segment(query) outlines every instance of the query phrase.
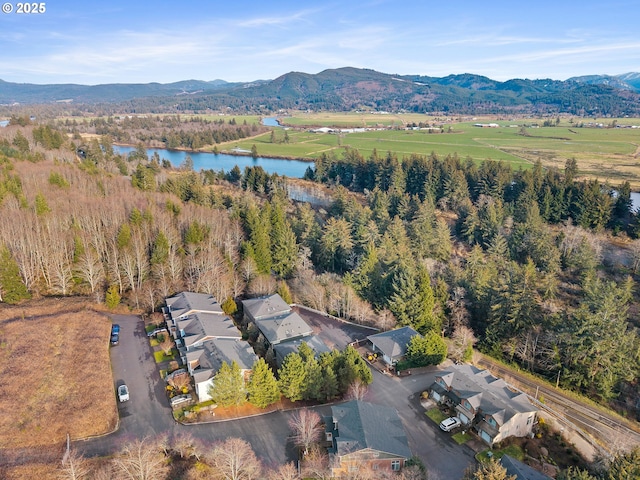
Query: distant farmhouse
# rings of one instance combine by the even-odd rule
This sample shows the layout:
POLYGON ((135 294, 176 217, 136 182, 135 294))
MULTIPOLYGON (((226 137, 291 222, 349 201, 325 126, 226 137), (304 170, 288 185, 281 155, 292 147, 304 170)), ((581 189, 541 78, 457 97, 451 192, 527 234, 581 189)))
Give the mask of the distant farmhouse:
POLYGON ((230 317, 225 314, 214 297, 207 294, 183 292, 175 296, 167 298, 165 312, 170 333, 174 337, 180 355, 194 381, 195 389, 199 402, 210 400, 209 388, 214 385, 213 379, 224 362, 230 365, 234 360, 247 377, 258 358, 249 343, 243 340, 240 333, 230 317))
POLYGON ((296 352, 301 343, 305 342, 318 354, 329 350, 323 342, 313 333, 313 329, 277 294, 245 300, 242 302, 244 314, 244 321, 249 325, 253 324, 259 331, 264 341, 266 348, 273 348, 276 360, 279 366, 288 353, 296 352))
POLYGON ((486 370, 482 370, 470 365, 453 365, 449 371, 440 373, 430 388, 430 396, 438 402, 447 404, 455 408, 458 417, 467 428, 471 428, 476 431, 482 440, 491 446, 511 436, 523 437, 531 434, 537 417, 537 409, 531 405, 525 394, 512 391, 504 381, 495 377, 486 370))
POLYGON ((404 467, 405 463, 412 455, 408 445, 407 436, 397 411, 391 407, 378 405, 358 400, 355 400, 331 407, 332 416, 325 418, 325 433, 327 441, 331 442, 329 449, 330 457, 333 461, 333 476, 339 477, 343 474, 357 469, 364 465, 374 470, 385 471, 399 471, 404 467))

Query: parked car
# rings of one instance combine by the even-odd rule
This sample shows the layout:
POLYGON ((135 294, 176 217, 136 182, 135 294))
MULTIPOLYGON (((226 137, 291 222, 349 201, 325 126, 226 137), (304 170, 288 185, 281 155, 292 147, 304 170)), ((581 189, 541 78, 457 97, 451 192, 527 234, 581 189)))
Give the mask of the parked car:
POLYGON ((118 334, 119 334, 120 330, 120 325, 118 324, 113 324, 111 328, 111 335, 118 334))
POLYGON ((125 384, 123 384, 118 387, 118 397, 120 402, 124 402, 130 400, 128 388, 125 384))
POLYGON ((440 429, 446 432, 449 432, 458 427, 462 424, 459 418, 457 417, 449 417, 441 422, 439 426, 440 426, 440 429))
POLYGON ((117 333, 113 334, 112 333, 110 340, 111 345, 118 345, 119 341, 119 334, 117 333))
POLYGON ((183 403, 189 402, 193 401, 191 395, 183 394, 184 395, 179 395, 175 396, 170 399, 170 404, 173 408, 183 403))

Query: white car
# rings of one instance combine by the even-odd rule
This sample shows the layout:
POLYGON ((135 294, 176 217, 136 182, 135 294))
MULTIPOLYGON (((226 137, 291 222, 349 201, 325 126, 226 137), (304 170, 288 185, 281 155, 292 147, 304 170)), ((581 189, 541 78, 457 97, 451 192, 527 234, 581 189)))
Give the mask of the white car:
POLYGON ((128 388, 125 384, 118 386, 118 397, 120 402, 124 402, 129 400, 129 393, 128 388))
POLYGON ((441 422, 439 426, 440 426, 440 429, 446 432, 449 432, 454 429, 460 426, 461 426, 461 422, 459 418, 457 417, 449 417, 441 422))

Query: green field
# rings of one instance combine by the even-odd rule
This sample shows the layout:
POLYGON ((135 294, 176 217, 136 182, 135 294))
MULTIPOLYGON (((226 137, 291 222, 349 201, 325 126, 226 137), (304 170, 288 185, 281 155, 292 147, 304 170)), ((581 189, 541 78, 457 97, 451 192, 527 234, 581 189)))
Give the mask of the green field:
MULTIPOLYGON (((500 124, 500 128, 482 128, 474 126, 475 121, 442 123, 444 133, 435 133, 423 130, 390 129, 350 133, 313 133, 304 128, 290 128, 287 132, 289 143, 283 143, 284 130, 276 128, 276 143, 271 142, 269 133, 241 141, 231 142, 220 147, 222 151, 237 147, 248 149, 255 143, 260 155, 315 159, 324 152, 340 155, 342 150, 348 147, 356 148, 367 158, 375 148, 381 155, 391 150, 401 158, 414 153, 427 155, 433 152, 440 156, 453 154, 479 162, 489 159, 507 161, 515 168, 528 168, 539 159, 545 167, 555 166, 562 168, 568 158, 575 157, 582 175, 606 180, 615 184, 627 179, 636 189, 640 184, 640 129, 620 128, 579 128, 565 119, 556 127, 526 128, 526 135, 522 135, 520 125, 531 125, 535 120, 520 120, 493 121, 500 124)), ((377 115, 331 114, 317 114, 315 119, 310 115, 282 119, 289 123, 310 124, 315 120, 314 126, 338 125, 353 126, 354 120, 368 123, 372 117, 385 118, 393 126, 400 116, 407 123, 415 122, 436 123, 434 118, 423 115, 377 115)), ((618 125, 640 125, 640 119, 618 119, 618 125)))

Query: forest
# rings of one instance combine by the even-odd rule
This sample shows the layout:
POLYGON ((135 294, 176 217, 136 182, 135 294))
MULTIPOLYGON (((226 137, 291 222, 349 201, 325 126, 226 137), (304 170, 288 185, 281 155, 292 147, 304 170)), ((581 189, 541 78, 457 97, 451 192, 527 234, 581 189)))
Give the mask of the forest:
POLYGON ((287 178, 267 174, 259 167, 227 172, 195 171, 187 164, 176 170, 158 158, 147 158, 142 147, 128 157, 114 155, 108 130, 90 139, 68 135, 53 124, 34 125, 26 118, 0 130, 0 213, 4 220, 0 235, 0 294, 2 301, 16 303, 30 297, 84 295, 103 303, 107 292, 133 308, 153 311, 167 296, 185 289, 213 294, 220 302, 275 292, 289 292, 293 300, 353 321, 387 329, 408 324, 421 333, 446 337, 453 360, 464 360, 472 347, 590 397, 630 416, 638 415, 640 359, 637 282, 640 265, 640 218, 631 209, 629 184, 613 186, 579 178, 577 161, 568 159, 564 170, 545 169, 538 163, 530 169, 513 171, 509 165, 488 160, 479 164, 450 155, 398 157, 391 152, 363 158, 357 150, 348 150, 340 157, 323 155, 307 173, 307 180, 331 187, 334 201, 325 209, 287 199, 287 178), (87 155, 76 155, 82 138, 87 155))

